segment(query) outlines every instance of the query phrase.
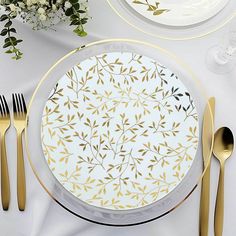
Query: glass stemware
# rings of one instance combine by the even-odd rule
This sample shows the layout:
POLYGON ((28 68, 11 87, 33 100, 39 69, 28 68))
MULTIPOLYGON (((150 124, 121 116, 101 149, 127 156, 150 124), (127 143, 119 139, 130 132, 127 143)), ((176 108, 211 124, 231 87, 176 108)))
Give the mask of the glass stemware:
POLYGON ((223 74, 230 73, 234 68, 236 64, 236 19, 234 19, 229 26, 229 29, 223 40, 223 43, 221 44, 216 45, 209 49, 207 54, 206 61, 208 68, 213 72, 219 74, 223 74))

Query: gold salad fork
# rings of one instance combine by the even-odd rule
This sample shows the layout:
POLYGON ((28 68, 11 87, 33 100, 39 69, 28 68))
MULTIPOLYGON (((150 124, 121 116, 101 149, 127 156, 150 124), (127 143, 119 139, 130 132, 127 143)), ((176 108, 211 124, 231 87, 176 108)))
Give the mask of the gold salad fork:
POLYGON ((10 201, 10 186, 8 169, 7 158, 6 146, 5 137, 6 132, 9 128, 11 124, 9 108, 8 107, 5 97, 0 95, 0 125, 1 145, 1 190, 2 204, 3 210, 8 210, 10 201))
POLYGON ((26 127, 27 123, 27 119, 26 115, 27 111, 25 101, 23 95, 24 94, 12 94, 13 103, 14 121, 14 126, 16 130, 17 134, 17 191, 18 207, 20 211, 24 211, 25 210, 26 200, 26 191, 25 174, 24 159, 23 154, 22 139, 22 135, 26 127))

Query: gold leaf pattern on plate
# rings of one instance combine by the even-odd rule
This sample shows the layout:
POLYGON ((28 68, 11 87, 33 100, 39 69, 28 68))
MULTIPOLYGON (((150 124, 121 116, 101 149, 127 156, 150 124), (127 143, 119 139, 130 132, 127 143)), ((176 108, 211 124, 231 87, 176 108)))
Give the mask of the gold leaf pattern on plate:
MULTIPOLYGON (((153 22, 171 26, 184 26, 191 25, 202 22, 214 16, 224 8, 229 1, 230 0, 186 0, 178 1, 156 0, 125 0, 124 2, 130 6, 134 11, 147 19, 153 21, 153 22)), ((137 15, 134 15, 133 18, 135 19, 137 15)))
POLYGON ((164 197, 178 185, 187 173, 191 166, 197 150, 199 132, 197 111, 191 96, 177 76, 164 66, 147 57, 128 52, 113 52, 95 56, 85 60, 75 66, 60 79, 51 93, 45 106, 42 118, 42 146, 46 160, 54 175, 65 188, 81 200, 95 206, 116 210, 124 210, 142 207, 157 201, 164 197))
POLYGON ((134 4, 138 4, 146 7, 146 11, 151 12, 154 16, 158 16, 166 12, 168 12, 171 10, 163 8, 160 7, 160 3, 159 1, 155 1, 151 3, 151 1, 147 0, 133 0, 132 3, 134 4))

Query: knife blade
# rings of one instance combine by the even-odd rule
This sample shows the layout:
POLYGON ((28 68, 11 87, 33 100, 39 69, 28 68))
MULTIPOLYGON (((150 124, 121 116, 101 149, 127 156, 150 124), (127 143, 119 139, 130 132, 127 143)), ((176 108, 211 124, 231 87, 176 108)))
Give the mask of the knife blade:
POLYGON ((213 148, 214 138, 214 129, 215 107, 215 98, 211 97, 208 101, 204 111, 203 123, 202 132, 202 146, 203 164, 205 171, 205 173, 202 179, 201 193, 200 206, 200 236, 208 236, 209 216, 210 193, 210 167, 213 148))

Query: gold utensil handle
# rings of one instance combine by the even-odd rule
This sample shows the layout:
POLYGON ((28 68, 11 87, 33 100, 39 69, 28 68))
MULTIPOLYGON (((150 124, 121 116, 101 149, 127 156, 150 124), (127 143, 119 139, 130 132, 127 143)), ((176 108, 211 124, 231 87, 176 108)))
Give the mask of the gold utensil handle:
POLYGON ((202 181, 200 207, 200 236, 208 236, 209 215, 209 207, 210 197, 209 199, 210 193, 210 164, 207 168, 203 178, 202 181))
POLYGON ((10 186, 8 168, 7 159, 6 146, 5 139, 5 135, 3 135, 1 142, 1 188, 2 206, 4 211, 8 210, 10 201, 10 186))
POLYGON ((18 207, 20 211, 24 211, 25 210, 26 198, 26 192, 25 175, 25 171, 23 154, 22 139, 22 135, 21 133, 17 135, 17 193, 18 203, 18 207))
POLYGON ((218 187, 216 203, 215 212, 215 219, 214 224, 215 236, 222 236, 223 230, 224 209, 224 162, 221 162, 220 165, 220 171, 218 187))
POLYGON ((202 181, 201 194, 200 205, 200 209, 199 230, 200 236, 208 236, 209 220, 209 216, 210 194, 210 176, 211 160, 214 141, 214 128, 215 106, 215 99, 216 98, 213 97, 209 98, 208 102, 205 108, 203 121, 202 134, 202 146, 203 162, 205 170, 204 177, 203 175, 202 181))

